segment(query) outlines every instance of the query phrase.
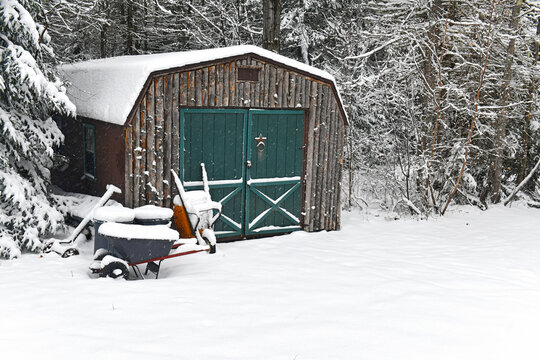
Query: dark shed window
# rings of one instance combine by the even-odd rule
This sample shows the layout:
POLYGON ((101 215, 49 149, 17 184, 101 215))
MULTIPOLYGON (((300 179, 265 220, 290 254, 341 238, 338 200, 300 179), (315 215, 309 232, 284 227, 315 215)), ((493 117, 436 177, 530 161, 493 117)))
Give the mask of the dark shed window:
POLYGON ((84 175, 94 180, 96 179, 96 151, 95 128, 93 125, 87 124, 83 124, 83 139, 84 161, 84 175))
POLYGON ((238 70, 238 74, 237 76, 239 81, 258 81, 259 79, 259 68, 247 67, 239 67, 238 70))

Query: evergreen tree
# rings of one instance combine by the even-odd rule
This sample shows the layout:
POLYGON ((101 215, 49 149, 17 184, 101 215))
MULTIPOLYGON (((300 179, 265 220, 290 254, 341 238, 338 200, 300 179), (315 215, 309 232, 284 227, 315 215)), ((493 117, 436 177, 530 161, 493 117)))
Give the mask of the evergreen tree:
POLYGON ((54 207, 48 194, 48 188, 54 150, 63 140, 63 135, 51 117, 53 113, 66 115, 73 114, 75 109, 65 94, 65 90, 46 63, 46 59, 53 60, 53 53, 49 45, 50 39, 45 28, 34 22, 33 18, 39 10, 39 4, 29 0, 1 0, 0 5, 0 199, 0 255, 11 258, 18 257, 22 250, 36 251, 42 247, 41 238, 48 233, 55 232, 62 223, 64 217, 54 207))

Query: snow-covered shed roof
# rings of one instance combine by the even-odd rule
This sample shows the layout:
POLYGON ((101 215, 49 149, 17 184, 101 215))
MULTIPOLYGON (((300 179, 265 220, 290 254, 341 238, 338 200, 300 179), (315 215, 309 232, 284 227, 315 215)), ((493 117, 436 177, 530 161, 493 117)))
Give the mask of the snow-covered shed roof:
POLYGON ((248 45, 180 52, 146 55, 124 56, 87 61, 63 65, 59 67, 61 77, 69 82, 67 93, 71 101, 76 105, 77 115, 120 125, 125 123, 134 105, 148 78, 153 72, 160 71, 249 54, 253 54, 329 81, 335 86, 335 78, 327 72, 256 46, 248 45))

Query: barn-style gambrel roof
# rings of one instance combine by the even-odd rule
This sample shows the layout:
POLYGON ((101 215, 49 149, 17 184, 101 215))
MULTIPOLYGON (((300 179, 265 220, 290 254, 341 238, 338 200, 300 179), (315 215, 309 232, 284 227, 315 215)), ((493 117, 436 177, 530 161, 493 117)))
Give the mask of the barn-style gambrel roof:
POLYGON ((346 115, 336 85, 334 77, 327 72, 272 52, 255 46, 247 45, 229 47, 170 53, 146 55, 124 56, 80 62, 59 66, 60 75, 69 82, 67 93, 69 97, 76 106, 78 115, 84 117, 119 125, 124 125, 146 84, 150 76, 154 73, 228 59, 246 55, 252 55, 314 77, 331 84, 340 104, 340 110, 346 122, 346 115))

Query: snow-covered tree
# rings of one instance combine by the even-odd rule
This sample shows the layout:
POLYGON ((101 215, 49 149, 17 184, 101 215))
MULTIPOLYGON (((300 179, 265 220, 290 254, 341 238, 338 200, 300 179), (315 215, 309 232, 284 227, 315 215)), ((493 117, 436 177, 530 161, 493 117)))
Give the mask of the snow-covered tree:
MULTIPOLYGON (((538 41, 536 34, 539 12, 536 2, 483 0, 472 2, 453 0, 296 0, 301 6, 292 13, 290 8, 284 7, 283 47, 286 51, 295 48, 308 55, 309 64, 324 68, 336 76, 351 122, 346 165, 355 179, 356 203, 363 204, 360 194, 388 209, 415 209, 425 213, 440 212, 453 191, 457 189, 452 201, 472 203, 483 207, 495 200, 490 194, 500 191, 504 197, 517 185, 516 178, 523 178, 536 163, 539 133, 534 130, 537 123, 539 103, 537 98, 538 66, 535 57, 538 41), (517 16, 520 5, 523 16, 517 16), (489 169, 498 168, 498 173, 489 169)), ((287 54, 306 60, 298 51, 287 54)))
POLYGON ((63 141, 63 135, 51 117, 52 113, 66 115, 73 114, 75 110, 74 106, 69 100, 61 83, 46 64, 46 59, 53 60, 52 51, 49 45, 50 39, 45 28, 33 20, 39 8, 39 4, 29 0, 1 0, 0 5, 0 212, 0 255, 11 258, 19 256, 22 250, 37 251, 43 246, 39 238, 56 230, 62 223, 63 217, 51 203, 48 191, 54 148, 63 141))
POLYGON ((51 0, 43 3, 44 11, 39 14, 41 21, 47 24, 54 41, 53 46, 57 55, 60 59, 69 61, 125 55, 181 51, 185 50, 236 45, 245 43, 260 44, 262 36, 262 0, 247 0, 243 1, 233 0, 187 0, 183 1, 171 0, 51 0))

